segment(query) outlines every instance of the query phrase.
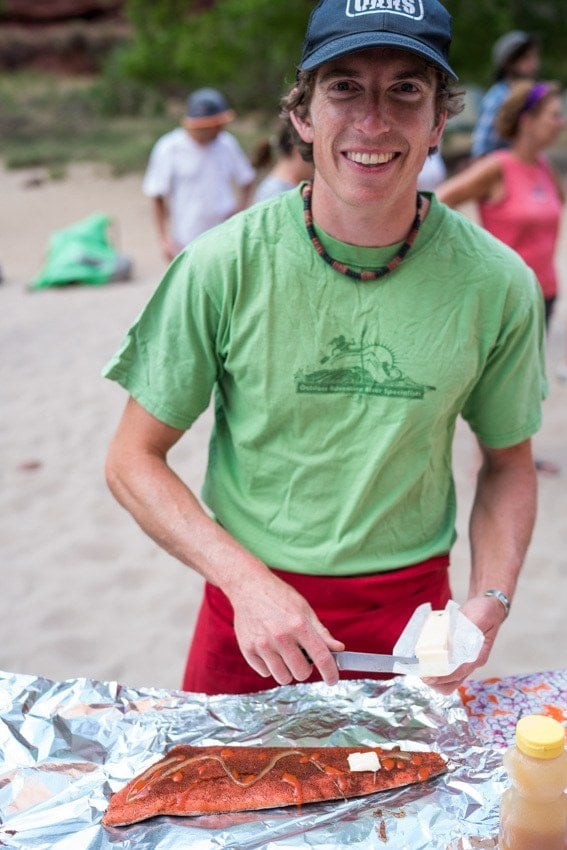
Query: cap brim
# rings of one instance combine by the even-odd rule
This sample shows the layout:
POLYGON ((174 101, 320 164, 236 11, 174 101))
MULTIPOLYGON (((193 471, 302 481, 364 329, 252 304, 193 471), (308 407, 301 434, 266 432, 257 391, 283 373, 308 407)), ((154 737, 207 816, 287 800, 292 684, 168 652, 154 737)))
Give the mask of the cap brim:
POLYGON ((358 33, 341 37, 325 44, 302 60, 299 66, 300 70, 312 70, 333 59, 352 53, 375 47, 388 47, 408 51, 421 56, 448 74, 455 80, 459 79, 453 70, 441 54, 418 41, 399 34, 376 31, 372 32, 358 33))
POLYGON ((186 116, 184 117, 183 122, 185 126, 191 129, 210 128, 221 126, 231 122, 237 117, 233 110, 226 110, 226 111, 209 116, 196 117, 186 116))

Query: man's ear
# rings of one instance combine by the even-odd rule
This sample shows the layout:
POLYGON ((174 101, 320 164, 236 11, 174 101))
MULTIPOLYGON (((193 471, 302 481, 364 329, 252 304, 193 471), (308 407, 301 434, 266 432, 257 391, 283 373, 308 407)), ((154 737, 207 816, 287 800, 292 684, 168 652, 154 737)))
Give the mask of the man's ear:
POLYGON ((302 118, 294 111, 289 113, 290 120, 299 136, 305 143, 313 143, 313 134, 312 127, 309 115, 302 118))
POLYGON ((447 111, 442 111, 439 116, 437 121, 432 130, 430 142, 430 147, 437 147, 441 141, 442 136, 445 129, 446 124, 447 120, 447 111))

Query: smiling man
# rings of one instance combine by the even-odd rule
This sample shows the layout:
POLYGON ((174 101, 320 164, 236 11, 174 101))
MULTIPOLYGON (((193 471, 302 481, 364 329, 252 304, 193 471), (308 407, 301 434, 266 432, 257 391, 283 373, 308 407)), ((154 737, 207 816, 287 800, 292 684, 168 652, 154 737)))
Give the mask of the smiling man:
POLYGON ((470 588, 462 609, 486 637, 478 660, 432 683, 448 692, 485 661, 509 608, 534 523, 536 492, 530 438, 539 427, 544 389, 542 303, 534 277, 517 255, 475 225, 417 189, 417 177, 429 152, 437 148, 447 116, 460 109, 448 56, 451 17, 437 0, 390 2, 322 0, 311 15, 295 86, 283 100, 283 114, 291 123, 305 158, 314 162, 314 180, 248 210, 197 239, 175 261, 105 372, 131 394, 107 457, 107 478, 112 491, 147 533, 177 559, 206 578, 204 596, 185 671, 184 688, 208 693, 247 692, 319 677, 331 685, 340 678, 332 651, 390 652, 415 608, 424 601, 442 609, 450 597, 449 554, 455 538, 456 504, 450 457, 456 420, 462 415, 478 438, 483 459, 470 521, 470 588), (214 392, 215 420, 203 497, 207 511, 168 463, 168 453, 207 406, 214 392))

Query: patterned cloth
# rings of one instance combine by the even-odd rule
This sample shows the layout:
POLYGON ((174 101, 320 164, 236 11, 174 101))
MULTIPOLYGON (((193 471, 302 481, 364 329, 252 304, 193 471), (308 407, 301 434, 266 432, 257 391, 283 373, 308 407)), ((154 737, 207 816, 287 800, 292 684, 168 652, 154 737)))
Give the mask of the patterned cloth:
POLYGON ((472 725, 481 739, 505 747, 509 746, 513 741, 517 719, 526 714, 544 714, 552 717, 567 727, 567 670, 559 670, 511 677, 480 680, 469 680, 459 689, 462 700, 472 725))

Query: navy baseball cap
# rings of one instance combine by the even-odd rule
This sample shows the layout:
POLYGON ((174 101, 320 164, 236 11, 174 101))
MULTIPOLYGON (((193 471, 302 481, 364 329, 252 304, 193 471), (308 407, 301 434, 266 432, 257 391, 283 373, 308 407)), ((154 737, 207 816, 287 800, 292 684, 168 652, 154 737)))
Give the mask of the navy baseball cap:
POLYGON ((311 70, 339 56, 373 47, 391 47, 416 53, 432 63, 457 80, 457 76, 449 64, 448 57, 451 40, 451 16, 439 0, 321 0, 310 15, 299 70, 311 70))
POLYGON ((220 126, 234 120, 235 114, 228 104, 223 94, 218 90, 211 88, 201 88, 192 93, 187 99, 187 114, 184 123, 193 128, 199 128, 220 126))

